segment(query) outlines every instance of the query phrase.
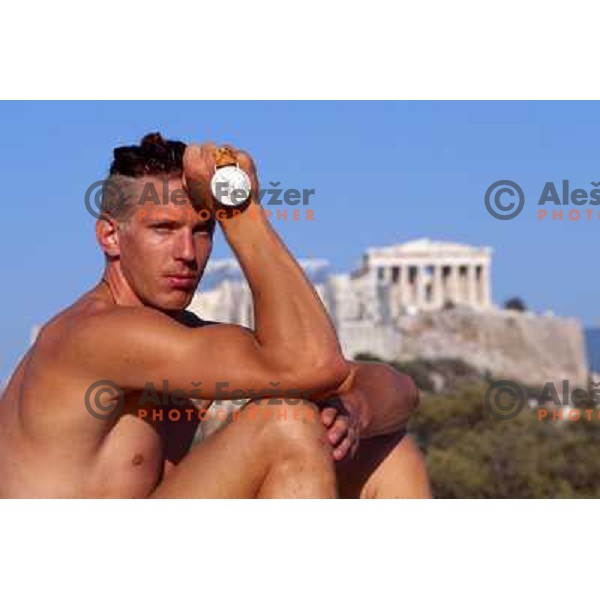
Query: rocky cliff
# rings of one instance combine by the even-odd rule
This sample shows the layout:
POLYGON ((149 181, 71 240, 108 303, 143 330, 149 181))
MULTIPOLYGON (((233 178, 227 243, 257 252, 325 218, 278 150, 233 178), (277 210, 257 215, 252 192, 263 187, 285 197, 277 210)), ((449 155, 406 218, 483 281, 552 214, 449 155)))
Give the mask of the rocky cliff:
POLYGON ((522 381, 527 384, 538 385, 547 381, 558 382, 568 378, 573 385, 586 385, 588 377, 588 365, 583 330, 579 322, 574 319, 540 316, 512 311, 498 310, 481 312, 458 308, 449 310, 400 317, 396 326, 400 341, 397 360, 458 358, 495 377, 522 381))

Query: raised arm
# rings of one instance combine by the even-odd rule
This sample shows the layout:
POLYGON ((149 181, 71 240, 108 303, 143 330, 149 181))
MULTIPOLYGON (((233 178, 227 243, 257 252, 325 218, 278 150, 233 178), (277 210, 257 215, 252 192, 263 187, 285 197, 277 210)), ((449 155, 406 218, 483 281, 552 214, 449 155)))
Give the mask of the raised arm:
MULTIPOLYGON (((258 180, 254 163, 246 152, 230 150, 237 163, 250 177, 252 188, 251 200, 244 211, 236 217, 219 221, 225 236, 237 258, 248 281, 253 296, 255 324, 254 335, 258 344, 276 358, 283 359, 291 368, 295 362, 301 369, 333 369, 339 373, 346 369, 334 327, 319 297, 296 260, 271 226, 262 209, 254 200, 258 195, 258 180)), ((209 178, 215 170, 215 150, 213 145, 188 146, 184 159, 185 172, 193 196, 195 190, 207 191, 209 178)), ((211 201, 205 196, 202 200, 205 204, 211 201)))
MULTIPOLYGON (((349 368, 341 353, 335 330, 316 292, 299 265, 273 229, 254 199, 258 196, 258 180, 253 162, 246 153, 233 151, 235 160, 251 179, 252 196, 244 211, 231 219, 218 221, 248 280, 254 301, 255 329, 251 331, 235 326, 216 325, 197 329, 188 329, 157 311, 145 308, 121 308, 90 320, 82 332, 86 344, 95 343, 106 349, 102 365, 92 365, 92 370, 114 374, 114 380, 126 387, 137 388, 149 382, 168 380, 171 387, 184 390, 194 389, 194 382, 202 382, 203 398, 223 397, 224 384, 232 393, 231 398, 245 397, 247 389, 267 391, 262 395, 279 396, 289 390, 319 392, 339 385, 348 376, 349 368), (105 331, 119 331, 119 340, 102 340, 105 331)), ((195 146, 187 147, 184 159, 185 179, 190 195, 202 205, 213 208, 210 181, 216 165, 215 147, 211 145, 195 146)))
POLYGON ((181 390, 192 396, 210 399, 236 399, 255 395, 263 397, 278 397, 292 389, 302 393, 326 390, 339 383, 348 372, 347 364, 341 365, 335 355, 329 362, 325 356, 319 365, 298 359, 296 355, 285 352, 275 344, 262 344, 251 330, 235 325, 211 325, 199 328, 189 328, 156 310, 142 307, 119 307, 104 314, 92 317, 83 322, 73 337, 71 362, 77 364, 86 381, 106 379, 114 382, 125 389, 141 389, 150 383, 160 389, 166 381, 170 390, 181 390))

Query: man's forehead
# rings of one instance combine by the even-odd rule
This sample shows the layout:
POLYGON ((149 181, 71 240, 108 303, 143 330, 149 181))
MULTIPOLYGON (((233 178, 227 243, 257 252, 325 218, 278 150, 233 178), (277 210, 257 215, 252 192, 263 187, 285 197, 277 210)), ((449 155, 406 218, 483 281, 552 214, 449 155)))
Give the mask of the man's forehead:
POLYGON ((169 177, 149 176, 140 178, 136 183, 135 202, 135 210, 139 221, 149 223, 164 220, 168 220, 180 222, 189 221, 196 222, 199 218, 199 207, 194 205, 189 195, 183 186, 183 181, 181 177, 169 177))
POLYGON ((186 199, 190 199, 184 187, 182 176, 175 176, 171 175, 167 176, 153 175, 139 178, 136 182, 140 203, 148 202, 157 204, 156 199, 163 205, 167 205, 176 196, 186 199))
POLYGON ((165 206, 158 206, 150 205, 137 207, 136 210, 138 216, 138 220, 144 223, 149 223, 165 221, 173 221, 179 223, 186 223, 195 224, 202 221, 206 221, 209 218, 205 211, 198 210, 188 201, 184 206, 178 206, 170 204, 165 206))

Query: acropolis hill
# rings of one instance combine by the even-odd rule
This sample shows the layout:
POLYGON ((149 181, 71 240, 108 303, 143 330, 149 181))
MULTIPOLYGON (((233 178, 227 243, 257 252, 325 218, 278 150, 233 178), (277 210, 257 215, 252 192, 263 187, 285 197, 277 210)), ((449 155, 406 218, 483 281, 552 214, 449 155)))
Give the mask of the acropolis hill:
MULTIPOLYGON (((345 355, 351 359, 359 353, 370 353, 387 360, 458 358, 498 378, 515 379, 531 385, 567 379, 576 384, 586 385, 588 376, 586 353, 582 328, 576 319, 542 316, 497 308, 492 302, 491 281, 492 249, 473 247, 457 243, 419 239, 395 246, 367 249, 358 270, 350 274, 332 274, 327 260, 303 260, 299 261, 316 288, 336 327, 345 355)), ((253 313, 251 293, 236 259, 210 260, 200 290, 189 308, 205 319, 253 326, 253 313)))

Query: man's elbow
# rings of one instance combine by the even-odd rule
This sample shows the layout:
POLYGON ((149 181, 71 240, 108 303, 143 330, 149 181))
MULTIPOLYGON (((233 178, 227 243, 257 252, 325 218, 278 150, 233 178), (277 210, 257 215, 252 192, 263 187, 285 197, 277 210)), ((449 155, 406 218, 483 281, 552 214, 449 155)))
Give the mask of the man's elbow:
POLYGON ((320 357, 319 360, 310 365, 305 366, 297 376, 303 383, 303 387, 307 387, 313 391, 319 393, 337 389, 344 383, 350 374, 350 365, 341 354, 335 353, 330 355, 320 357))
POLYGON ((391 366, 388 366, 389 372, 391 372, 396 381, 397 398, 407 413, 410 414, 414 413, 420 406, 420 391, 413 378, 407 374, 399 371, 391 366))

